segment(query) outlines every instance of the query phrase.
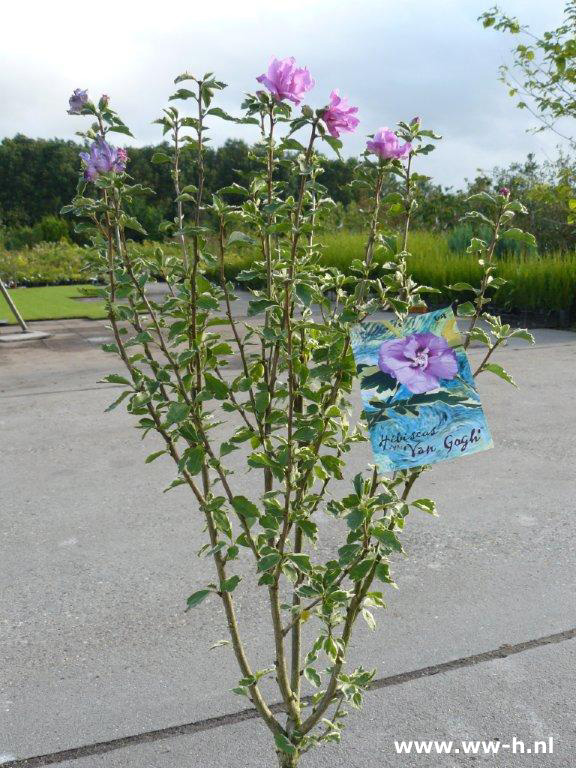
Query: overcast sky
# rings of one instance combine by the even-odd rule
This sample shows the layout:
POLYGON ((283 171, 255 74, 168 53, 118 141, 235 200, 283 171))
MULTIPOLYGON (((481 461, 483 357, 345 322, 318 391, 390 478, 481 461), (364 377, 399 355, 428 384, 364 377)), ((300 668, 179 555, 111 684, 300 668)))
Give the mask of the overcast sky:
MULTIPOLYGON (((182 71, 213 71, 229 85, 218 103, 228 111, 235 112, 245 92, 256 89, 255 77, 266 69, 271 56, 294 56, 299 64, 307 66, 317 83, 309 98, 315 108, 326 104, 330 90, 335 87, 359 107, 360 127, 355 135, 343 136, 346 155, 362 151, 366 134, 416 115, 444 136, 439 149, 422 162, 421 169, 443 184, 459 186, 465 177, 473 178, 478 167, 487 168, 523 159, 529 151, 542 158, 555 156, 558 140, 554 136, 526 134, 531 119, 527 112, 517 110, 497 77, 499 64, 508 59, 513 38, 483 28, 476 18, 493 3, 489 0, 212 0, 161 3, 156 0, 100 0, 94 4, 77 0, 13 0, 2 7, 0 63, 0 137, 23 133, 30 136, 72 138, 85 119, 66 116, 67 99, 74 87, 88 88, 92 98, 107 92, 141 144, 160 141, 159 126, 151 125, 173 90, 172 79, 182 71)), ((501 0, 502 7, 540 31, 558 26, 562 19, 563 0, 501 0)), ((232 134, 251 140, 253 130, 217 120, 212 136, 216 145, 232 134)))

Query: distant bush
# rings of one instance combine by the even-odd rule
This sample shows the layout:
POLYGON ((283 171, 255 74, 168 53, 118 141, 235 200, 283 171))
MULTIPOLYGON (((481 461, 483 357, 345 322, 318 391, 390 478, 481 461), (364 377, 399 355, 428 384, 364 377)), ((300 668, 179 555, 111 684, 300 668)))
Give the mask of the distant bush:
MULTIPOLYGON (((533 253, 516 254, 503 250, 499 255, 498 275, 509 281, 498 293, 496 308, 501 311, 529 312, 543 314, 554 312, 574 313, 576 309, 576 253, 549 253, 543 256, 533 253)), ((438 289, 441 294, 430 294, 428 301, 434 304, 452 302, 458 295, 446 289, 448 285, 460 282, 478 284, 482 271, 476 260, 465 253, 465 248, 455 253, 450 247, 449 237, 435 233, 414 232, 409 239, 411 254, 408 259, 408 266, 416 282, 438 289)), ((362 240, 359 235, 344 233, 324 237, 325 249, 323 259, 326 265, 335 265, 344 270, 353 258, 361 258, 362 240)), ((383 261, 385 256, 376 257, 383 261)))
POLYGON ((58 243, 42 243, 20 250, 0 250, 0 277, 6 284, 14 286, 32 286, 79 283, 85 283, 89 278, 89 274, 86 270, 87 264, 86 258, 87 254, 86 250, 78 246, 63 242, 58 243))
POLYGON ((35 235, 40 238, 37 242, 46 242, 55 243, 63 240, 67 240, 69 235, 69 223, 62 218, 53 215, 49 215, 43 217, 33 228, 35 235))
MULTIPOLYGON (((543 314, 563 312, 565 321, 576 311, 576 253, 548 254, 543 257, 533 256, 503 257, 499 260, 497 274, 509 282, 497 293, 494 310, 543 314)), ((459 282, 473 282, 481 272, 481 268, 474 259, 465 254, 451 254, 445 259, 431 259, 426 254, 418 253, 407 260, 415 281, 440 289, 441 293, 429 297, 434 303, 452 301, 458 295, 447 290, 445 286, 459 282)))
MULTIPOLYGON (((474 226, 469 223, 462 223, 452 229, 447 235, 447 243, 451 252, 456 253, 462 253, 466 251, 472 237, 479 237, 486 241, 490 239, 491 231, 487 225, 474 226)), ((536 248, 527 246, 524 244, 510 239, 506 240, 502 239, 496 244, 495 253, 497 257, 508 255, 524 255, 528 253, 535 256, 538 253, 536 248)))
POLYGON ((3 230, 1 239, 3 248, 7 250, 18 250, 43 243, 56 243, 69 240, 69 225, 67 221, 57 216, 49 215, 43 217, 40 221, 33 226, 20 226, 10 227, 3 230))

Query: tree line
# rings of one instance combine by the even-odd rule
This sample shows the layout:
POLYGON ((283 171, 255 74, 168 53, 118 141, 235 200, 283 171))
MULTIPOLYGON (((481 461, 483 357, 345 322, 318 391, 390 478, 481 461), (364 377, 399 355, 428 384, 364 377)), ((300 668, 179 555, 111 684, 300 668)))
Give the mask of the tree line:
MULTIPOLYGON (((504 185, 525 202, 530 212, 523 225, 536 236, 540 250, 572 250, 576 245, 576 232, 572 221, 576 182, 576 164, 571 157, 560 155, 556 160, 538 163, 532 155, 523 162, 485 172, 479 170, 474 179, 465 181, 461 189, 446 188, 423 178, 420 183, 422 193, 414 224, 424 230, 449 232, 457 250, 465 247, 470 225, 460 225, 460 219, 468 207, 467 199, 470 194, 481 191, 495 191, 504 185)), ((39 242, 64 238, 79 241, 70 221, 59 217, 59 211, 73 196, 78 180, 80 164, 78 154, 83 148, 77 142, 58 139, 35 139, 19 134, 0 143, 0 224, 4 248, 19 248, 39 242)), ((150 239, 163 239, 159 227, 162 221, 173 216, 174 193, 168 165, 152 163, 153 154, 166 145, 128 148, 128 171, 136 181, 155 190, 155 194, 138 203, 133 213, 142 221, 150 239)), ((235 183, 242 184, 249 176, 258 160, 258 149, 238 139, 229 139, 220 147, 207 149, 205 160, 205 184, 208 195, 235 183)), ((358 159, 327 159, 321 181, 335 204, 332 226, 355 230, 361 225, 363 201, 361 195, 350 185, 358 159)), ((193 153, 184 153, 181 172, 186 183, 194 183, 195 161, 193 153)), ((390 227, 395 228, 394 216, 390 214, 390 227)), ((278 172, 281 177, 283 170, 280 165, 278 172)))

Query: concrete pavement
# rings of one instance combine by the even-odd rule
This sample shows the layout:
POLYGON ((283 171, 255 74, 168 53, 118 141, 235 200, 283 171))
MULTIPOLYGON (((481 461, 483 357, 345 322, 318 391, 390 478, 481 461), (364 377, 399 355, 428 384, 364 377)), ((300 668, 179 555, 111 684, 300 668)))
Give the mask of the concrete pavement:
MULTIPOLYGON (((341 745, 325 745, 303 759, 303 764, 320 768, 356 768, 398 766, 402 768, 488 766, 511 768, 530 766, 553 768, 573 766, 575 709, 573 693, 566 684, 566 675, 571 673, 575 662, 574 649, 564 645, 495 661, 477 668, 420 680, 368 695, 361 714, 355 713, 349 718, 341 745), (450 754, 397 754, 395 741, 438 740, 452 742, 450 754), (484 753, 482 743, 478 746, 479 754, 463 754, 470 741, 489 742, 495 745, 485 749, 498 749, 497 755, 484 753), (553 753, 533 753, 541 740, 553 753)), ((257 768, 276 765, 265 727, 253 720, 248 722, 216 725, 196 733, 131 745, 127 748, 77 758, 60 763, 60 768, 132 768, 136 766, 159 768, 218 765, 257 768)))

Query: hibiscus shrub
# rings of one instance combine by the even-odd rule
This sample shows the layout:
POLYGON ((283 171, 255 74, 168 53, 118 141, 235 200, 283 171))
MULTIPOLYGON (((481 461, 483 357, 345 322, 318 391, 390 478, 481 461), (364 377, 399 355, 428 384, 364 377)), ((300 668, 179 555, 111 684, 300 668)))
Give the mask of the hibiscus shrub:
MULTIPOLYGON (((128 237, 143 228, 126 210, 135 198, 150 192, 131 181, 124 151, 111 146, 110 134, 130 132, 104 96, 95 104, 79 88, 70 100, 70 113, 91 116, 77 197, 65 210, 81 218, 78 228, 92 238, 114 339, 104 350, 122 358, 127 376, 111 375, 105 380, 125 387, 111 408, 124 401, 143 435, 156 434, 160 442, 147 461, 166 456, 174 462, 176 475, 171 487, 184 485, 193 496, 208 535, 199 553, 213 558, 216 578, 188 598, 188 607, 195 610, 211 595, 221 601, 241 676, 234 691, 249 698, 272 735, 280 766, 296 766, 304 753, 320 742, 339 741, 347 707, 358 707, 375 673, 345 666, 353 631, 359 616, 374 627, 373 610, 384 606, 384 592, 392 583, 390 554, 402 551, 401 534, 412 507, 434 512, 433 500, 413 498, 413 488, 422 468, 383 475, 371 466, 368 472, 358 471, 350 488, 342 480, 345 461, 355 443, 366 440, 364 424, 350 425, 350 399, 355 373, 348 329, 377 310, 389 309, 401 324, 409 312, 422 307, 425 289, 410 277, 407 267, 410 222, 421 177, 413 172, 414 162, 434 149, 435 133, 423 128, 419 117, 399 124, 396 132, 383 127, 369 138, 354 181, 370 201, 364 258, 353 261, 349 275, 321 264, 316 228, 333 204, 322 184, 322 144, 339 153, 342 134, 358 128, 357 110, 333 90, 328 105, 317 110, 301 102, 314 84, 309 72, 290 59, 274 61, 258 81, 265 88, 245 98, 242 116, 231 116, 212 101, 225 86, 210 73, 200 77, 185 73, 176 78, 177 89, 158 121, 172 148, 155 154, 151 162, 170 164, 174 186, 174 217, 161 226, 179 245, 179 256, 141 250, 128 237), (254 126, 260 137, 255 152, 260 167, 247 185, 232 184, 206 199, 203 159, 210 122, 216 118, 254 126), (255 575, 270 612, 270 665, 255 669, 237 617, 237 598, 248 570, 255 575), (236 317, 234 287, 224 276, 227 253, 243 244, 257 247, 262 256, 237 278, 264 287, 253 291, 246 319, 236 317), (402 242, 380 230, 380 213, 384 205, 405 216, 402 242), (234 468, 239 464, 262 480, 250 499, 238 491, 234 468), (319 546, 318 515, 330 514, 340 541, 319 546), (146 284, 160 271, 170 287, 165 298, 150 299, 146 284), (276 682, 282 709, 272 705, 261 684, 266 677, 276 682), (384 197, 382 192, 388 173, 401 178, 403 191, 384 197), (182 178, 181 161, 184 152, 195 156, 195 178, 182 178), (227 432, 223 440, 214 439, 216 425, 227 432), (216 267, 220 280, 206 279, 216 267)), ((470 248, 484 268, 480 287, 460 283, 451 287, 475 298, 459 306, 459 315, 468 318, 465 346, 474 341, 487 348, 476 374, 488 370, 510 380, 491 355, 511 336, 523 335, 483 312, 485 304, 504 282, 494 275, 493 252, 500 237, 525 237, 508 223, 523 208, 504 190, 497 196, 482 195, 483 213, 471 213, 491 227, 489 241, 473 240, 470 248)), ((243 603, 251 613, 253 599, 243 603)))

